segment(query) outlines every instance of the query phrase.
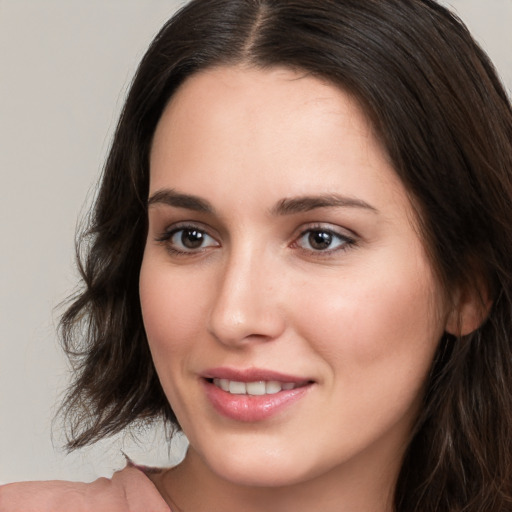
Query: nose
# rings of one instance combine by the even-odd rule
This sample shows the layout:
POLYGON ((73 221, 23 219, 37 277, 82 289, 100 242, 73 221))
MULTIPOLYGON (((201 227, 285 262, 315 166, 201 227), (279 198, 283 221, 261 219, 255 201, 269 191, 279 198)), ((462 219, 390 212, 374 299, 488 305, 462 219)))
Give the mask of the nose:
POLYGON ((273 340, 279 337, 285 329, 286 322, 280 303, 281 290, 280 289, 277 265, 250 251, 246 249, 245 253, 232 254, 228 258, 219 277, 218 283, 212 306, 208 324, 210 334, 222 344, 232 347, 242 347, 249 343, 265 342, 273 340))

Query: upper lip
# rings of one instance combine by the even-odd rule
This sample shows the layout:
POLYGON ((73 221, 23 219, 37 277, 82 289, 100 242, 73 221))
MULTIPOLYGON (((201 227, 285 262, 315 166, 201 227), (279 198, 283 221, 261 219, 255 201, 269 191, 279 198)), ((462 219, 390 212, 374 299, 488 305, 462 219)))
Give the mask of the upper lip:
POLYGON ((206 370, 200 374, 204 379, 225 379, 233 381, 244 382, 271 381, 276 381, 286 383, 291 383, 300 384, 309 382, 312 380, 307 378, 286 374, 272 370, 256 368, 239 369, 227 367, 219 367, 206 370))

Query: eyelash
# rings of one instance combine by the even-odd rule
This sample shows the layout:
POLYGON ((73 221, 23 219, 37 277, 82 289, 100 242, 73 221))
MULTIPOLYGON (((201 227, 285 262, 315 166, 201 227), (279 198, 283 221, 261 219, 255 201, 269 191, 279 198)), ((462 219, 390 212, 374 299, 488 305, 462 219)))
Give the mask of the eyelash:
MULTIPOLYGON (((357 243, 355 238, 339 232, 331 228, 328 228, 321 225, 313 225, 302 230, 290 245, 290 247, 295 248, 316 257, 327 257, 341 251, 345 251, 352 247, 357 243), (299 245, 299 241, 307 236, 310 237, 315 233, 318 235, 328 235, 330 244, 334 240, 338 240, 338 246, 332 249, 324 249, 304 248, 299 245)), ((195 224, 176 225, 172 229, 167 230, 155 239, 158 243, 165 244, 167 251, 175 256, 191 256, 200 254, 210 247, 219 247, 220 245, 215 238, 208 234, 207 230, 195 224), (207 237, 216 243, 205 246, 201 246, 196 249, 192 248, 188 250, 179 249, 172 242, 173 237, 182 232, 182 236, 186 231, 191 232, 195 232, 201 235, 203 239, 207 237)), ((311 238, 307 241, 311 246, 311 238)))
POLYGON ((208 234, 207 230, 197 225, 191 224, 187 224, 183 225, 178 225, 166 231, 156 238, 156 242, 164 244, 168 252, 176 256, 188 256, 200 254, 209 247, 213 246, 217 246, 221 245, 215 240, 215 238, 208 234), (208 237, 216 242, 215 244, 209 246, 186 250, 179 249, 174 245, 172 243, 172 238, 181 232, 188 232, 196 232, 200 234, 204 237, 208 237))
POLYGON ((341 251, 345 251, 356 245, 356 239, 331 228, 320 225, 312 225, 301 231, 300 235, 296 238, 292 245, 309 254, 314 254, 315 257, 327 257, 341 251), (299 246, 298 242, 306 236, 311 237, 314 233, 328 235, 332 240, 337 239, 339 243, 337 247, 331 249, 329 248, 325 250, 311 248, 307 249, 299 246))

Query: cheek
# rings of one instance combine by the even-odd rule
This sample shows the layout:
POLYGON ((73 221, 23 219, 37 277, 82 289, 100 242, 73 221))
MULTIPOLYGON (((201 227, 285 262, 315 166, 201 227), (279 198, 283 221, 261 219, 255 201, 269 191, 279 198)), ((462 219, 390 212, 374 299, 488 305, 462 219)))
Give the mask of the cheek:
POLYGON ((418 279, 418 273, 394 273, 380 274, 373 272, 352 281, 347 278, 343 286, 324 296, 324 301, 307 301, 301 306, 314 321, 314 325, 305 321, 301 324, 303 337, 308 339, 316 352, 329 366, 324 383, 330 400, 326 404, 333 435, 343 435, 357 444, 357 439, 364 441, 393 430, 398 424, 400 435, 406 436, 412 426, 420 405, 425 383, 443 327, 433 308, 436 294, 432 279, 418 279))
POLYGON ((408 379, 415 375, 424 376, 429 369, 438 341, 443 333, 443 322, 436 301, 439 295, 428 264, 404 266, 396 265, 387 266, 385 272, 380 272, 375 269, 339 280, 342 284, 336 286, 326 282, 318 294, 312 293, 309 297, 322 296, 322 300, 304 299, 298 310, 309 313, 302 318, 310 319, 301 323, 302 336, 312 341, 316 349, 332 368, 333 372, 342 379, 358 379, 363 375, 372 380, 384 382, 394 377, 408 379))
POLYGON ((169 356, 182 352, 187 347, 191 347, 197 338, 197 334, 201 328, 201 320, 204 316, 206 310, 203 306, 204 292, 204 283, 202 287, 203 294, 195 285, 198 280, 191 279, 189 274, 181 277, 179 273, 169 271, 168 264, 156 262, 146 255, 141 268, 139 288, 141 305, 145 329, 152 354, 157 368, 177 360, 169 356))

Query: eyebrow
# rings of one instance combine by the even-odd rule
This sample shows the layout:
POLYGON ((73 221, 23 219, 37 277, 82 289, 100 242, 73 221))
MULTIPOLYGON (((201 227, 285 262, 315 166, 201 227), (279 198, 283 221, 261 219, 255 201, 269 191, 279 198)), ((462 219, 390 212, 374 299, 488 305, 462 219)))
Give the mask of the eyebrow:
POLYGON ((147 203, 148 207, 158 204, 162 204, 175 207, 182 208, 205 213, 214 213, 214 208, 209 202, 196 196, 177 192, 171 189, 161 189, 150 196, 147 203))
MULTIPOLYGON (((270 211, 271 215, 276 216, 290 215, 309 211, 320 208, 339 207, 364 209, 377 214, 378 210, 366 202, 356 198, 348 197, 336 194, 322 194, 320 195, 304 196, 281 199, 270 211)), ((196 196, 177 192, 172 189, 161 189, 152 194, 148 200, 148 207, 158 204, 187 209, 205 213, 214 214, 216 209, 206 200, 196 196)))
POLYGON ((285 198, 278 202, 271 210, 272 215, 287 215, 309 211, 320 208, 337 207, 359 208, 367 210, 378 214, 378 210, 364 201, 356 198, 348 197, 336 194, 321 194, 323 195, 304 196, 293 198, 285 198))

